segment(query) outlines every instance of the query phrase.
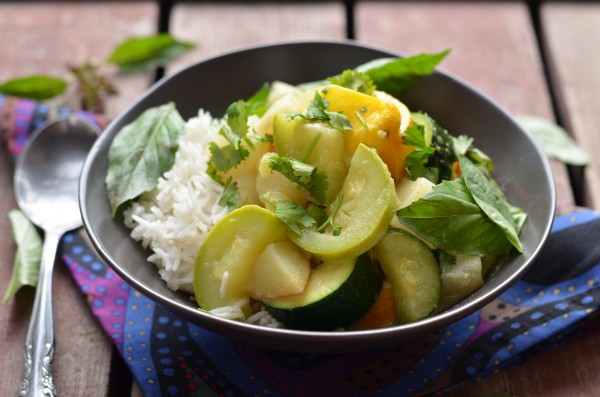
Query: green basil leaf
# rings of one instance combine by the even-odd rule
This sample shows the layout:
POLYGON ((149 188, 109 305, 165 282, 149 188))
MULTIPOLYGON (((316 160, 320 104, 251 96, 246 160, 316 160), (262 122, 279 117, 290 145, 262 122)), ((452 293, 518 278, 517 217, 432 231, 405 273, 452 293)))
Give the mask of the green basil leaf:
POLYGON ((261 88, 246 101, 246 109, 248 115, 257 115, 258 117, 262 117, 265 114, 269 107, 268 100, 269 95, 271 91, 271 87, 269 83, 265 83, 261 88))
POLYGON ((389 93, 392 95, 397 96, 402 92, 414 85, 421 77, 426 76, 432 73, 437 65, 447 56, 450 51, 449 49, 438 53, 430 54, 421 54, 414 56, 403 58, 385 58, 373 61, 355 68, 370 77, 374 84, 378 89, 389 93))
POLYGON ((590 164, 590 159, 588 155, 563 128, 545 119, 533 116, 519 116, 517 119, 524 129, 531 133, 537 142, 548 157, 553 158, 567 164, 579 166, 584 166, 590 164))
POLYGON ((33 75, 10 80, 0 85, 0 93, 8 95, 36 100, 46 100, 58 96, 64 92, 68 85, 67 81, 61 78, 44 75, 33 75))
POLYGON ((184 133, 185 122, 172 103, 157 107, 151 108, 142 113, 136 120, 122 128, 115 137, 109 150, 106 183, 107 193, 113 216, 114 217, 122 204, 156 187, 159 177, 172 167, 179 144, 179 138, 184 133))
POLYGON ((520 254, 523 250, 518 236, 517 227, 504 195, 495 183, 492 183, 488 177, 471 161, 464 156, 460 154, 459 162, 464 180, 475 201, 485 214, 497 225, 502 229, 507 238, 520 254))
POLYGON ((506 252, 511 248, 511 244, 504 234, 502 229, 490 219, 478 206, 466 185, 463 178, 459 178, 452 181, 444 181, 440 184, 434 186, 432 190, 419 200, 408 206, 397 211, 396 215, 399 221, 411 229, 419 236, 430 242, 437 247, 452 253, 462 253, 470 255, 498 255, 506 252))
POLYGON ((117 46, 109 56, 107 62, 117 65, 123 73, 130 73, 144 71, 159 66, 163 66, 196 47, 193 43, 176 40, 174 37, 166 33, 163 33, 152 36, 138 37, 133 37, 126 40, 117 46))
POLYGON ((36 287, 38 281, 43 242, 36 228, 22 212, 18 210, 12 210, 7 214, 11 225, 13 238, 17 247, 15 255, 13 271, 11 278, 3 299, 4 303, 8 302, 21 287, 26 286, 36 287))

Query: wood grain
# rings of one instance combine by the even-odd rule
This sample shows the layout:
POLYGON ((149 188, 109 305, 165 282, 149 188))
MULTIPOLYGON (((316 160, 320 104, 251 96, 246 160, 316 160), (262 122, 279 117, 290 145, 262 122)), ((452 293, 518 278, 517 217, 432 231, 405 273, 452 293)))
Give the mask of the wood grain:
MULTIPOLYGON (((59 77, 68 77, 68 67, 90 61, 102 64, 117 44, 134 35, 147 35, 155 33, 157 28, 158 8, 153 2, 115 3, 82 3, 74 2, 42 3, 0 3, 0 58, 2 62, 0 69, 0 81, 33 74, 47 74, 59 77)), ((119 75, 114 67, 102 68, 120 91, 119 95, 110 98, 106 112, 108 117, 114 117, 146 89, 154 77, 152 73, 129 75, 119 75)), ((74 96, 67 94, 52 102, 72 107, 80 106, 74 96)))
MULTIPOLYGON (((529 114, 553 119, 550 95, 544 80, 543 68, 528 10, 525 4, 513 2, 507 3, 428 2, 424 3, 359 2, 357 6, 357 40, 393 49, 406 54, 438 51, 451 47, 452 52, 441 68, 474 85, 489 95, 514 114, 529 114)), ((526 364, 476 382, 465 389, 449 395, 453 397, 473 397, 502 392, 511 392, 519 396, 531 396, 598 395, 591 392, 598 385, 579 387, 580 377, 576 372, 581 371, 593 378, 591 371, 597 371, 598 340, 579 340, 568 350, 560 350, 526 364), (578 368, 575 372, 569 368, 569 355, 582 354, 591 361, 591 369, 578 368), (585 390, 587 394, 576 394, 585 390)), ((573 196, 566 169, 561 163, 553 162, 552 167, 557 188, 558 206, 570 206, 573 202, 573 196)), ((566 18, 564 13, 550 10, 548 17, 577 24, 572 18, 566 18)), ((583 43, 591 33, 580 32, 577 38, 569 38, 583 43)), ((581 76, 581 70, 569 70, 569 75, 574 79, 581 76)), ((588 127, 587 136, 579 142, 590 142, 592 136, 588 127)), ((582 55, 580 49, 573 51, 573 68, 576 54, 582 55)), ((583 367, 588 360, 576 360, 583 367)), ((591 113, 592 102, 590 100, 587 114, 591 113)), ((589 84, 589 80, 582 80, 579 85, 589 84)), ((580 93, 573 91, 572 97, 580 93)), ((561 47, 568 44, 563 41, 561 47)))
POLYGON ((346 19, 344 5, 340 2, 308 3, 292 3, 286 4, 268 3, 244 4, 223 2, 203 4, 188 3, 176 5, 171 18, 171 33, 180 39, 189 40, 197 44, 198 48, 169 67, 170 71, 205 58, 244 47, 289 40, 334 39, 344 39, 346 32, 346 19))
POLYGON ((600 90, 600 38, 600 4, 596 2, 577 3, 550 3, 542 5, 541 14, 541 25, 545 43, 549 53, 549 61, 551 68, 551 76, 556 87, 558 108, 565 127, 576 139, 591 157, 591 164, 585 169, 585 179, 586 195, 584 204, 596 208, 600 208, 600 159, 594 155, 596 149, 600 144, 600 114, 597 109, 600 90))
MULTIPOLYGON (((62 76, 67 75, 67 65, 81 63, 87 60, 103 60, 119 42, 132 35, 153 34, 156 28, 157 8, 154 3, 119 4, 89 3, 1 3, 0 8, 0 81, 22 76, 41 73, 62 76)), ((85 297, 81 294, 64 266, 57 266, 54 277, 56 349, 54 366, 56 387, 60 396, 104 396, 108 391, 112 345, 89 310, 85 297)), ((0 305, 0 343, 4 356, 0 363, 0 396, 10 396, 16 392, 23 362, 24 342, 33 300, 33 288, 26 288, 7 304, 0 305)), ((15 248, 11 238, 6 213, 16 207, 12 192, 12 166, 9 162, 6 150, 3 146, 0 150, 0 246, 0 291, 5 291, 11 274, 15 248)), ((121 93, 108 103, 107 117, 113 117, 147 87, 152 74, 124 77, 114 76, 121 93)), ((54 102, 58 104, 77 106, 77 102, 68 94, 54 102)))
MULTIPOLYGON (((356 36, 359 41, 391 49, 407 55, 412 55, 423 52, 436 52, 450 48, 452 52, 443 62, 440 68, 470 83, 492 98, 513 114, 535 115, 553 120, 550 98, 544 81, 542 64, 527 7, 524 3, 513 2, 382 2, 363 1, 356 4, 356 36)), ((566 169, 561 163, 553 162, 551 166, 554 174, 559 205, 566 207, 574 203, 566 169)))

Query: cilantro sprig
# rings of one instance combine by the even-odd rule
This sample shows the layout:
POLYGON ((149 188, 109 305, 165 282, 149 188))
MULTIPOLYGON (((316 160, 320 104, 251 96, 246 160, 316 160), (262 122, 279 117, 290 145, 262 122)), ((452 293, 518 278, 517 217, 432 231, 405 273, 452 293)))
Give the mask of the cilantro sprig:
POLYGON ((351 130, 352 128, 348 118, 340 112, 333 112, 328 109, 330 102, 328 101, 317 92, 316 93, 305 113, 295 112, 289 114, 288 118, 293 120, 294 118, 299 117, 311 122, 329 122, 335 129, 342 130, 351 130))
POLYGON ((457 155, 453 140, 448 131, 441 127, 431 119, 433 132, 431 145, 427 145, 425 138, 425 127, 419 124, 415 124, 406 129, 405 134, 402 138, 403 144, 415 147, 415 150, 408 155, 405 160, 405 165, 409 178, 414 180, 420 177, 425 177, 435 184, 437 184, 444 180, 450 180, 452 175, 452 169, 453 163, 457 161, 457 155))
POLYGON ((288 226, 291 231, 299 235, 303 234, 304 230, 316 224, 316 231, 322 233, 331 227, 333 236, 339 236, 343 227, 334 225, 333 219, 339 211, 343 200, 343 193, 338 199, 331 215, 328 217, 324 207, 311 203, 305 208, 296 202, 284 200, 279 200, 275 202, 270 201, 264 196, 261 197, 266 203, 274 208, 275 215, 288 226))
POLYGON ((319 204, 323 204, 326 199, 326 194, 329 184, 327 180, 327 176, 323 171, 319 171, 315 166, 305 163, 293 158, 282 156, 274 156, 269 159, 268 164, 271 170, 279 172, 291 181, 308 191, 319 204))
POLYGON ((368 75, 357 70, 348 69, 343 71, 341 75, 337 76, 329 77, 327 80, 331 83, 357 91, 368 95, 372 94, 376 87, 372 79, 368 75))
POLYGON ((227 207, 230 211, 236 208, 241 198, 241 197, 237 190, 237 182, 233 181, 231 176, 224 184, 224 189, 217 204, 223 207, 227 207))
POLYGON ((230 105, 226 112, 225 122, 221 127, 218 132, 228 143, 222 147, 212 140, 209 145, 209 149, 211 156, 208 165, 207 173, 219 183, 224 184, 219 173, 224 173, 238 165, 244 159, 249 156, 249 151, 243 146, 243 142, 248 142, 252 147, 253 145, 249 139, 245 139, 248 131, 247 120, 247 115, 245 102, 240 100, 230 105))
POLYGON ((274 208, 276 216, 287 225, 290 230, 297 234, 302 235, 304 227, 305 229, 317 223, 316 219, 309 214, 306 209, 296 202, 284 200, 279 200, 274 203, 270 201, 263 196, 263 200, 274 208))

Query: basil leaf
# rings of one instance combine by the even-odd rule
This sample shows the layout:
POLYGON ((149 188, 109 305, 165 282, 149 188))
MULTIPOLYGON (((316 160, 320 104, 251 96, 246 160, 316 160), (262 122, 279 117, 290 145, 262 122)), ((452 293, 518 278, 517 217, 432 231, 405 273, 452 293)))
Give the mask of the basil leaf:
POLYGON ((501 191, 496 184, 491 182, 488 178, 475 164, 462 155, 458 158, 464 180, 475 201, 485 214, 497 225, 501 228, 508 239, 518 252, 523 252, 523 248, 519 239, 516 225, 511 212, 506 204, 506 199, 501 191))
POLYGON ((136 120, 122 128, 115 137, 109 150, 106 183, 107 193, 113 217, 121 205, 129 200, 134 199, 143 193, 151 190, 157 185, 159 177, 172 167, 179 144, 179 139, 184 131, 185 123, 172 102, 158 107, 151 108, 142 113, 136 120))
POLYGON ((195 47, 194 43, 179 41, 169 34, 165 33, 155 35, 143 37, 132 37, 119 44, 107 58, 107 62, 117 65, 123 73, 130 73, 144 71, 159 66, 163 66, 187 52, 195 47))
POLYGON ((415 56, 403 58, 386 58, 373 61, 358 67, 357 70, 364 73, 369 76, 377 88, 397 97, 402 92, 414 85, 421 77, 431 74, 435 68, 448 54, 450 49, 438 53, 430 54, 420 54, 415 56))
POLYGON ((517 118, 522 127, 532 134, 536 141, 541 147, 547 156, 558 160, 564 163, 579 166, 585 166, 590 163, 590 159, 588 155, 563 128, 547 120, 538 117, 530 116, 521 116, 517 118))
POLYGON ((3 299, 4 303, 8 302, 21 287, 26 286, 36 287, 38 281, 40 264, 42 253, 42 240, 36 228, 22 212, 18 210, 12 210, 7 214, 11 225, 13 238, 17 246, 15 255, 13 272, 8 286, 3 299))
POLYGON ((512 247, 502 229, 487 216, 476 203, 462 177, 451 181, 444 181, 440 184, 434 186, 432 190, 419 200, 408 206, 397 211, 396 215, 399 221, 411 229, 419 236, 430 242, 437 247, 452 253, 462 253, 470 255, 498 255, 506 252, 512 247))
POLYGON ((8 95, 36 100, 46 100, 57 96, 63 93, 68 85, 67 81, 61 78, 44 75, 34 75, 10 80, 0 85, 0 93, 8 95))

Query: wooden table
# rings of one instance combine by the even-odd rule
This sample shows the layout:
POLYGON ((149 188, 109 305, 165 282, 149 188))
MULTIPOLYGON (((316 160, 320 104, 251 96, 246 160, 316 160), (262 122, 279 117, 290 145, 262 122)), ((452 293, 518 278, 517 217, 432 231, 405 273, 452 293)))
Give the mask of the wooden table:
MULTIPOLYGON (((561 2, 403 2, 350 1, 312 2, 185 2, 155 1, 121 2, 33 3, 13 1, 0 3, 0 82, 18 76, 38 73, 65 74, 67 64, 105 57, 117 43, 132 35, 146 35, 166 29, 179 38, 197 43, 197 48, 170 66, 166 73, 198 60, 247 45, 293 39, 339 39, 348 38, 407 54, 453 49, 441 68, 475 85, 513 113, 541 116, 561 123, 591 155, 600 142, 600 114, 597 110, 600 90, 600 4, 561 2)), ((63 396, 141 396, 109 340, 96 322, 66 269, 60 265, 55 272, 55 312, 57 341, 55 363, 55 377, 57 388, 63 396)), ((524 365, 481 380, 452 396, 482 396, 503 391, 520 396, 600 396, 600 335, 594 335, 542 356, 524 365)), ((34 293, 21 291, 10 303, 0 305, 0 344, 3 354, 0 364, 0 396, 14 395, 21 372, 23 345, 34 293)), ((562 163, 552 162, 559 206, 583 205, 600 208, 600 159, 592 155, 592 164, 585 169, 568 169, 562 163)), ((16 205, 12 192, 11 165, 3 148, 0 158, 0 291, 6 290, 14 256, 14 246, 5 214, 16 205)), ((154 73, 114 78, 121 93, 109 101, 106 115, 113 118, 152 83, 154 73)))

